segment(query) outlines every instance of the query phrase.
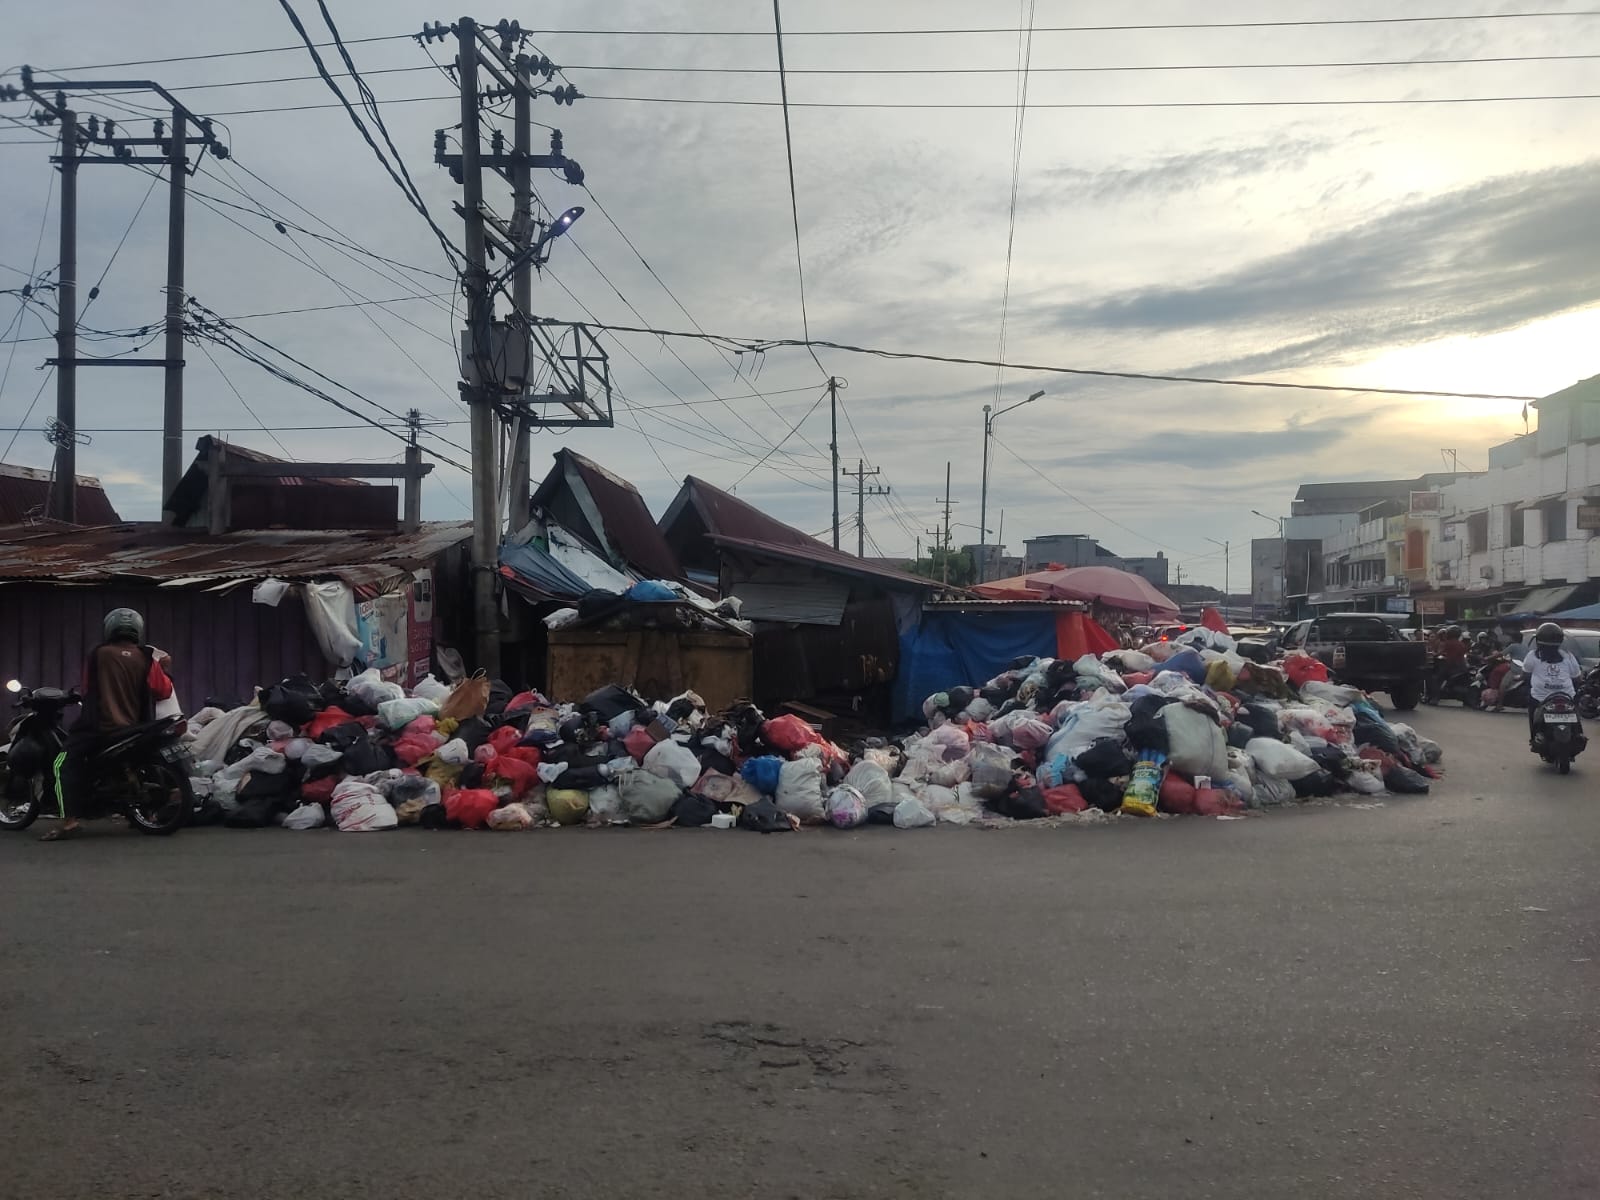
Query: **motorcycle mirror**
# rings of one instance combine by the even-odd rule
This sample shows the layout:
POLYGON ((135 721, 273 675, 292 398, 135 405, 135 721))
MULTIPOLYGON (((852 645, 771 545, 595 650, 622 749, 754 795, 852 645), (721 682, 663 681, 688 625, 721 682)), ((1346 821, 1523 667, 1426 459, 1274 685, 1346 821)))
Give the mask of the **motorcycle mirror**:
POLYGON ((4 685, 7 691, 14 694, 19 693, 24 689, 19 680, 12 678, 4 685))

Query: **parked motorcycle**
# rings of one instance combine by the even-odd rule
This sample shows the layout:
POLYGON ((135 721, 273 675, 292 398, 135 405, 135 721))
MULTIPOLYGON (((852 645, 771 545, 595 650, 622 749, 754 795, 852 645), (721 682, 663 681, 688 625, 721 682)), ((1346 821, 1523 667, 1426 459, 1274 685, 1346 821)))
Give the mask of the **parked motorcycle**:
POLYGON ((1577 686, 1577 702, 1579 714, 1586 719, 1600 719, 1600 666, 1586 674, 1577 686))
POLYGON ((1437 684, 1433 699, 1434 704, 1448 700, 1460 701, 1465 707, 1477 709, 1482 707, 1482 695, 1485 685, 1482 669, 1469 664, 1465 664, 1437 684))
MULTIPOLYGON (((193 757, 179 739, 180 717, 168 717, 108 734, 97 750, 86 783, 86 796, 74 798, 86 819, 120 813, 141 833, 168 835, 181 827, 195 804, 188 774, 193 757)), ((82 702, 78 693, 49 687, 29 690, 13 679, 6 686, 13 696, 16 711, 6 744, 0 747, 0 830, 17 831, 27 828, 42 812, 58 810, 54 766, 67 741, 63 720, 64 710, 82 702)))
POLYGON ((1539 706, 1535 713, 1532 749, 1547 763, 1555 766, 1560 775, 1568 774, 1573 760, 1587 745, 1575 698, 1564 694, 1557 694, 1550 697, 1539 706))

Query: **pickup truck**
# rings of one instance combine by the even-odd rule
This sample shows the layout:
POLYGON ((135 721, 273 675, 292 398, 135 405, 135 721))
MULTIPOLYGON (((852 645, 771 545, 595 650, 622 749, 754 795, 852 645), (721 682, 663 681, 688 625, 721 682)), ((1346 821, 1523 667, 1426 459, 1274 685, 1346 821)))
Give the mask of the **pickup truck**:
POLYGON ((1330 614, 1289 626, 1278 643, 1284 652, 1301 650, 1325 662, 1335 680, 1369 691, 1386 691, 1397 710, 1413 710, 1422 699, 1428 666, 1428 650, 1426 644, 1406 639, 1399 628, 1379 614, 1330 614))

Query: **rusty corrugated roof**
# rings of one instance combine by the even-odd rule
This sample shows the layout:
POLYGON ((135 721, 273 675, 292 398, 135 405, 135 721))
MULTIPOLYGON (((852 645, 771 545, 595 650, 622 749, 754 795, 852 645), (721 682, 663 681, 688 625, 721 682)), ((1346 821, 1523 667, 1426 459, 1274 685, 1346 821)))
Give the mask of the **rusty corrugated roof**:
MULTIPOLYGON (((19 524, 42 519, 45 513, 52 475, 49 471, 0 463, 0 524, 19 524)), ((79 475, 76 481, 77 523, 85 525, 98 525, 118 522, 121 518, 114 509, 97 478, 79 475)))
POLYGON ((296 580, 338 578, 356 586, 382 583, 429 563, 442 553, 471 537, 470 522, 428 522, 416 534, 372 531, 283 530, 239 532, 213 537, 156 523, 116 524, 86 528, 50 522, 44 524, 0 526, 0 580, 29 580, 87 585, 128 579, 165 585, 268 577, 296 580))
POLYGON ((806 565, 821 570, 869 580, 903 590, 948 591, 955 590, 940 582, 884 567, 816 542, 807 546, 710 534, 711 539, 719 548, 806 565))
MULTIPOLYGON (((178 524, 183 524, 205 501, 208 489, 208 463, 214 446, 222 445, 231 459, 263 464, 288 463, 284 459, 209 435, 203 435, 196 441, 196 455, 163 506, 176 515, 178 524)), ((282 486, 326 485, 347 486, 368 486, 365 481, 340 477, 331 477, 308 480, 288 475, 274 478, 273 482, 282 486)), ((119 519, 114 515, 108 519, 113 522, 119 519)))

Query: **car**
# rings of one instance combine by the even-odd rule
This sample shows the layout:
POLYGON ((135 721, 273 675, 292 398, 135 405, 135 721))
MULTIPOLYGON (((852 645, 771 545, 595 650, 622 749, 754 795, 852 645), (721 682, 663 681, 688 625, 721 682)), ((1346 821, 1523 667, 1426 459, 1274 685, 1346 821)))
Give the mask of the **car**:
MULTIPOLYGON (((1584 629, 1566 629, 1563 647, 1576 656, 1586 673, 1600 665, 1600 631, 1584 629)), ((1533 647, 1536 629, 1527 629, 1520 634, 1518 645, 1512 652, 1512 656, 1520 662, 1533 647)))
POLYGON ((1336 680, 1369 691, 1387 691, 1396 709, 1411 710, 1421 701, 1428 672, 1428 647, 1401 636, 1405 617, 1373 613, 1331 613, 1290 626, 1278 640, 1282 651, 1304 651, 1325 663, 1336 680))

